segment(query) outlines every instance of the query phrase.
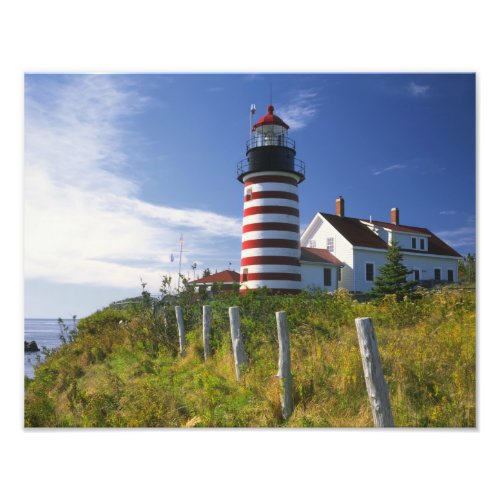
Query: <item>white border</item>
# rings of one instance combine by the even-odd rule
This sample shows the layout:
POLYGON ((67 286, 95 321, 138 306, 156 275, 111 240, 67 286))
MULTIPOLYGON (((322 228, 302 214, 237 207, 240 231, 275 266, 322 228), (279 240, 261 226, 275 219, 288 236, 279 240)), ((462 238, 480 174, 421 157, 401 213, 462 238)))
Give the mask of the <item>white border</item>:
MULTIPOLYGON (((499 43, 495 3, 460 4, 448 0, 413 3, 390 1, 327 2, 314 4, 254 1, 253 6, 226 1, 174 3, 142 2, 48 2, 22 1, 6 3, 2 10, 1 45, 4 49, 0 95, 2 136, 3 161, 1 203, 6 239, 2 249, 4 271, 1 301, 10 316, 3 322, 2 401, 2 487, 13 498, 62 499, 71 498, 151 498, 159 495, 212 498, 252 498, 322 498, 327 497, 404 499, 439 498, 488 498, 496 491, 499 401, 494 390, 499 335, 491 335, 497 304, 493 281, 484 270, 494 268, 494 231, 480 231, 480 291, 479 431, 426 430, 381 432, 369 431, 166 431, 22 432, 21 425, 22 388, 16 383, 20 350, 17 332, 22 323, 22 293, 21 192, 23 71, 39 71, 285 71, 478 71, 479 149, 483 165, 500 165, 497 143, 500 78, 496 50, 499 43), (269 30, 284 41, 283 51, 269 50, 269 30)), ((494 167, 480 170, 480 228, 496 227, 494 203, 498 181, 494 167)))

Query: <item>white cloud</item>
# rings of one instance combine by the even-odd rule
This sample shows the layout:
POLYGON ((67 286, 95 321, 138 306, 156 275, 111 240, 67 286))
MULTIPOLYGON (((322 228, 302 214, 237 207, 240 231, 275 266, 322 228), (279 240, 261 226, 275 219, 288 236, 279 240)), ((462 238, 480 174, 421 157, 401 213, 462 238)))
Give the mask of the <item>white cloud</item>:
POLYGON ((316 114, 318 110, 318 102, 317 93, 311 89, 303 89, 296 93, 296 95, 286 104, 277 106, 277 114, 289 125, 292 130, 298 130, 307 126, 312 119, 316 114))
POLYGON ((427 85, 417 85, 416 83, 412 82, 408 85, 407 89, 410 94, 411 95, 417 97, 426 95, 429 91, 431 86, 427 85))
POLYGON ((244 74, 243 76, 243 80, 246 82, 251 82, 258 81, 264 79, 264 76, 261 74, 244 74))
POLYGON ((407 165, 401 164, 394 164, 380 170, 375 171, 371 174, 375 176, 394 170, 398 170, 407 168, 407 165))
POLYGON ((456 211, 454 210, 444 210, 439 212, 440 215, 455 215, 456 213, 456 211))
POLYGON ((170 254, 178 250, 179 234, 184 233, 186 255, 183 260, 187 272, 195 257, 208 263, 220 260, 218 245, 240 236, 241 220, 210 212, 154 205, 140 199, 140 185, 125 174, 131 167, 126 145, 133 139, 120 125, 123 120, 141 111, 148 101, 131 86, 104 75, 68 77, 67 81, 49 85, 31 84, 29 77, 26 89, 24 213, 25 231, 25 278, 40 278, 59 283, 81 283, 125 287, 138 286, 140 276, 156 289, 161 275, 178 270, 178 262, 170 263, 170 254))
POLYGON ((476 232, 474 227, 470 226, 464 226, 459 228, 451 230, 447 230, 436 233, 438 237, 442 239, 449 245, 454 248, 457 248, 465 246, 474 246, 475 244, 476 232))

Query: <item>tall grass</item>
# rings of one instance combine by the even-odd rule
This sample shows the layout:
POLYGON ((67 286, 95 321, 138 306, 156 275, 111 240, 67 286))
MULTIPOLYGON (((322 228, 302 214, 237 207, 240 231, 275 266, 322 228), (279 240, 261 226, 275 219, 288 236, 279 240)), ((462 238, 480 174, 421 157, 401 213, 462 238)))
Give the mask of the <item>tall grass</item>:
POLYGON ((372 419, 364 381, 354 322, 356 316, 372 316, 384 370, 389 389, 395 425, 410 427, 475 427, 475 294, 458 290, 443 290, 436 293, 425 293, 417 300, 397 301, 390 296, 379 302, 358 303, 346 293, 281 296, 269 296, 264 292, 241 297, 235 294, 211 301, 213 319, 211 335, 212 357, 204 363, 201 336, 201 303, 184 306, 188 345, 186 356, 179 357, 173 305, 153 312, 149 308, 119 311, 108 308, 80 321, 77 335, 36 368, 35 378, 25 389, 25 426, 212 427, 371 427, 372 419), (275 315, 276 310, 287 310, 290 333, 295 410, 286 423, 281 418, 278 381, 276 377, 278 352, 275 315), (248 368, 240 384, 236 382, 230 341, 228 309, 232 304, 240 307, 242 333, 249 361, 248 368))

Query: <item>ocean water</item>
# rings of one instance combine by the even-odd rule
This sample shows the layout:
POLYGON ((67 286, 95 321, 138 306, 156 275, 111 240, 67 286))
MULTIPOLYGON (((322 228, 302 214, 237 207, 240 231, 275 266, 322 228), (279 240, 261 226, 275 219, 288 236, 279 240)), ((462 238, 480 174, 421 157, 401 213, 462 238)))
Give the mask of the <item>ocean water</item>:
MULTIPOLYGON (((34 340, 40 349, 44 347, 51 349, 57 348, 62 344, 61 337, 61 330, 57 319, 39 319, 25 318, 24 323, 24 340, 29 342, 34 340)), ((24 353, 24 371, 26 377, 34 378, 34 366, 44 360, 44 354, 40 351, 35 353, 24 353), (40 361, 36 360, 39 355, 40 361)), ((74 328, 73 319, 63 319, 64 323, 68 326, 70 330, 74 328)))

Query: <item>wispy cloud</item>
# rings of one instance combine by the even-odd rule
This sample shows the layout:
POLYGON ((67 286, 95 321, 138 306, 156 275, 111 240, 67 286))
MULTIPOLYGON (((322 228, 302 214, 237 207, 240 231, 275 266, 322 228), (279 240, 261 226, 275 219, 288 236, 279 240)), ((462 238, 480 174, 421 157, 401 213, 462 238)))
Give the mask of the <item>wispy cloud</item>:
POLYGON ((407 168, 407 165, 403 164, 394 164, 382 169, 375 171, 371 174, 375 176, 383 174, 387 172, 395 170, 399 170, 407 168))
POLYGON ((427 95, 430 89, 430 85, 419 85, 414 82, 412 82, 408 85, 407 89, 410 95, 416 97, 423 96, 427 95))
POLYGON ((315 115, 317 114, 319 101, 317 92, 312 89, 302 89, 295 93, 288 103, 277 105, 277 111, 280 117, 294 130, 298 130, 306 127, 315 115))
POLYGON ((243 80, 246 82, 252 82, 261 80, 265 77, 261 74, 247 74, 243 75, 243 80))
POLYGON ((440 215, 456 215, 457 212, 454 210, 444 210, 439 212, 440 215))
POLYGON ((452 247, 457 248, 468 246, 474 246, 476 234, 475 227, 471 226, 464 226, 459 228, 451 230, 446 230, 435 233, 439 237, 452 247))
POLYGON ((25 151, 25 278, 40 278, 59 283, 81 283, 125 287, 135 286, 140 276, 154 287, 158 284, 162 274, 175 273, 179 262, 170 263, 170 255, 178 249, 179 234, 183 232, 186 243, 186 272, 195 258, 212 266, 220 260, 219 245, 240 236, 241 220, 212 212, 155 205, 140 199, 140 184, 129 175, 133 167, 127 145, 133 137, 120 125, 133 114, 140 113, 148 103, 147 99, 131 86, 104 75, 69 77, 67 81, 43 86, 28 81, 26 90, 25 151))

